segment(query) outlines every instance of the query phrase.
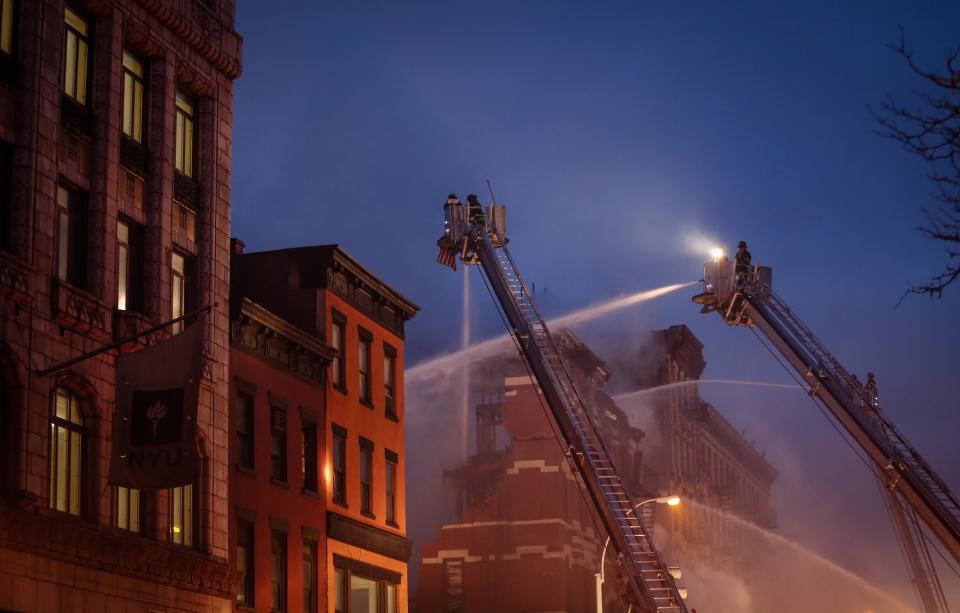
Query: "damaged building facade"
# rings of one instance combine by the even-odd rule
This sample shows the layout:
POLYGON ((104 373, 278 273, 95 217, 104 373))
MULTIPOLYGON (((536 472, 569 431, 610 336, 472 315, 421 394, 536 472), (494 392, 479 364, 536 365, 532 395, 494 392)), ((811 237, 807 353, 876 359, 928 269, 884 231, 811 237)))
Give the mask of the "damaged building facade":
MULTIPOLYGON (((492 359, 471 367, 472 398, 476 400, 476 453, 462 466, 447 472, 448 483, 456 489, 456 520, 442 525, 435 540, 422 546, 418 607, 422 611, 552 610, 557 611, 594 611, 596 575, 604 558, 606 610, 618 610, 622 588, 612 554, 603 555, 603 531, 593 520, 584 498, 585 494, 553 432, 541 392, 522 362, 516 357, 492 359)), ((669 493, 722 510, 769 528, 776 524, 768 496, 777 472, 714 408, 700 399, 694 385, 673 385, 667 393, 653 393, 642 409, 651 413, 642 420, 649 432, 630 424, 633 405, 620 407, 605 387, 614 375, 633 389, 650 388, 698 378, 705 367, 701 342, 683 325, 652 333, 641 355, 620 355, 613 368, 568 330, 561 331, 555 338, 627 487, 637 502, 669 493)), ((645 503, 637 511, 650 530, 657 524, 657 547, 666 551, 666 558, 692 556, 718 568, 762 559, 760 545, 744 532, 718 521, 696 504, 669 507, 645 503)))

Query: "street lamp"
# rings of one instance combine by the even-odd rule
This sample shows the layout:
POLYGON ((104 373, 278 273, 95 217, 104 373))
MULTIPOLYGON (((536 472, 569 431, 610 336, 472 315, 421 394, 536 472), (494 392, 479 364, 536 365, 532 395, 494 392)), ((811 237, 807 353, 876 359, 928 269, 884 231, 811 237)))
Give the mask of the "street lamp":
MULTIPOLYGON (((600 566, 600 572, 595 574, 596 586, 596 606, 597 613, 603 613, 602 587, 604 582, 605 574, 605 556, 610 540, 609 535, 606 539, 602 552, 600 566)), ((676 506, 680 504, 680 497, 672 494, 671 496, 657 497, 641 501, 633 505, 626 513, 635 513, 638 508, 646 504, 653 503, 665 504, 669 506, 676 506)))

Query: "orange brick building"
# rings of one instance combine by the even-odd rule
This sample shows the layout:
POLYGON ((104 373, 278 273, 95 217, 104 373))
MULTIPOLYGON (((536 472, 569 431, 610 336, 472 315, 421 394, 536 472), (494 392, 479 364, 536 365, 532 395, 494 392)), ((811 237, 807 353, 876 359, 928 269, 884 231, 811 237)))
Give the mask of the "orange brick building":
MULTIPOLYGON (((304 525, 318 529, 324 545, 318 549, 318 566, 325 571, 323 610, 342 612, 406 611, 408 584, 407 562, 412 544, 406 538, 403 370, 404 326, 419 308, 381 281, 337 245, 307 247, 245 254, 237 240, 232 259, 234 295, 248 299, 247 311, 255 304, 331 347, 333 352, 324 389, 327 398, 321 407, 313 403, 323 420, 318 444, 322 450, 321 493, 326 514, 304 518, 304 525)), ((268 384, 280 395, 293 396, 293 389, 283 392, 280 379, 268 384)), ((255 507, 256 522, 268 522, 255 507)), ((291 582, 290 592, 303 587, 291 582)))
MULTIPOLYGON (((240 74, 241 39, 234 30, 234 0, 0 0, 0 396, 0 463, 3 467, 0 507, 0 609, 82 611, 145 610, 230 611, 235 587, 228 563, 227 430, 228 271, 233 80, 240 74), (205 358, 197 426, 203 465, 193 484, 149 493, 107 485, 116 379, 115 350, 47 375, 45 369, 102 345, 216 301, 220 306, 203 318, 205 358)), ((180 328, 174 327, 142 340, 148 344, 180 328)))

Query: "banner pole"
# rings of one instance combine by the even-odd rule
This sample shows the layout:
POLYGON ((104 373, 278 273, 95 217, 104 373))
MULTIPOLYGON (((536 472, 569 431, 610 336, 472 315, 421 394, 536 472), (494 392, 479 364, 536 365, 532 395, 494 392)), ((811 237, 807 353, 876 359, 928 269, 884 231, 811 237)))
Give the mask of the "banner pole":
POLYGON ((40 371, 33 371, 39 376, 46 376, 66 368, 110 350, 114 349, 171 325, 190 318, 208 311, 218 306, 218 302, 211 304, 178 317, 154 326, 143 331, 116 341, 57 364, 40 371))

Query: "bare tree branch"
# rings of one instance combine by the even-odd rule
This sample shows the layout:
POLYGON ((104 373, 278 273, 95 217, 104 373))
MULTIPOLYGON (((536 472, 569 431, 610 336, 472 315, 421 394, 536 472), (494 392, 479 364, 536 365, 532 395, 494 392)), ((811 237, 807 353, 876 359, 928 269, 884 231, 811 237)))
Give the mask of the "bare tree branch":
POLYGON ((913 104, 909 106, 899 103, 889 96, 880 102, 879 111, 868 109, 879 125, 878 135, 897 141, 905 151, 920 158, 929 164, 928 178, 936 188, 929 196, 940 205, 937 210, 922 209, 927 222, 916 230, 929 239, 947 243, 947 263, 943 271, 930 277, 926 282, 909 286, 897 305, 909 294, 918 294, 940 299, 945 288, 960 277, 960 219, 960 45, 945 52, 943 72, 926 70, 916 62, 912 51, 907 47, 904 33, 901 27, 898 44, 887 46, 902 57, 911 71, 923 82, 924 88, 913 90, 913 104))

